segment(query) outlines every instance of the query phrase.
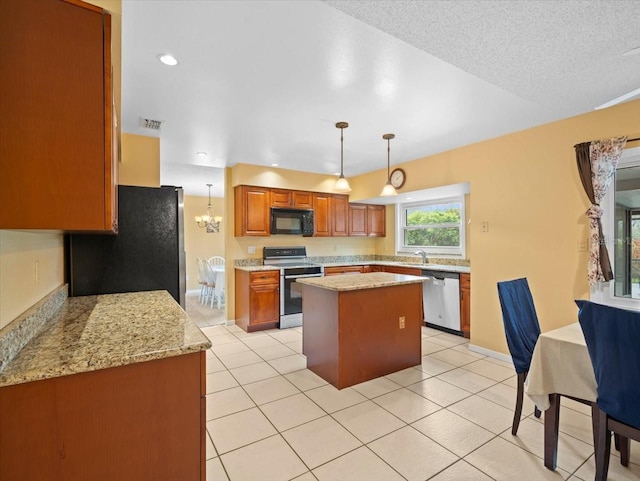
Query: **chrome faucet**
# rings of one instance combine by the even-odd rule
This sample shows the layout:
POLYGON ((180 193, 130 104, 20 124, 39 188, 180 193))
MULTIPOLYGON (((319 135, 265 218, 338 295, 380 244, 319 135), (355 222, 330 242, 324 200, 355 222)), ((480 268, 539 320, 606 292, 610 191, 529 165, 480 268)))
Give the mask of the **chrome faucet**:
POLYGON ((426 264, 426 253, 424 250, 420 249, 421 250, 417 250, 414 254, 416 255, 420 255, 422 258, 422 264, 426 264))

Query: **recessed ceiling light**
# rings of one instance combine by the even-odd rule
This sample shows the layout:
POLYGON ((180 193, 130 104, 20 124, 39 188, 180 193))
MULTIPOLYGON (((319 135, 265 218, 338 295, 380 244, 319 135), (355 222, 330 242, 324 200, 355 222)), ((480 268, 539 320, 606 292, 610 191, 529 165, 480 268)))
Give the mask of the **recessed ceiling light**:
POLYGON ((340 174, 340 172, 334 172, 334 175, 339 176, 340 174))
POLYGON ((196 151, 196 155, 200 157, 205 157, 207 156, 207 152, 202 151, 198 151, 197 153, 196 151))
POLYGON ((638 54, 640 54, 640 46, 633 48, 626 52, 621 55, 625 56, 628 56, 638 54))
POLYGON ((179 63, 178 62, 176 58, 169 54, 162 54, 158 55, 159 60, 164 64, 168 66, 175 66, 179 63))
POLYGON ((277 163, 272 163, 271 166, 276 167, 280 164, 277 163))

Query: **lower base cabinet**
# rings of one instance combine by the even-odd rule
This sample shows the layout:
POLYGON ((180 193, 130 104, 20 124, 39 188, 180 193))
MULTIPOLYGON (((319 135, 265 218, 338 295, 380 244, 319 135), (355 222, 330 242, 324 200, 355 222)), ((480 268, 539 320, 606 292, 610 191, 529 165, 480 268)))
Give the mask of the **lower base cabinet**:
POLYGON ((470 338, 471 323, 470 316, 470 274, 466 273, 460 273, 460 316, 461 330, 466 338, 470 338))
POLYGON ((143 480, 166 481, 202 481, 206 480, 205 449, 205 376, 206 370, 205 351, 20 384, 0 388, 0 480, 79 481, 138 481, 143 480))
POLYGON ((235 302, 236 324, 247 332, 276 328, 279 326, 280 306, 280 270, 252 272, 236 269, 235 274, 235 302))

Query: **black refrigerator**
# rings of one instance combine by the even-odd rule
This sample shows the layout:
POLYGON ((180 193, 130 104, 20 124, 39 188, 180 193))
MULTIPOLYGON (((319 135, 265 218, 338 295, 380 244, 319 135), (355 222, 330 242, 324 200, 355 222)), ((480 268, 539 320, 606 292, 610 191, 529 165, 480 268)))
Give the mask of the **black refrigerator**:
POLYGON ((184 310, 185 306, 186 278, 184 236, 183 192, 181 187, 163 186, 159 188, 128 186, 118 186, 118 235, 86 234, 71 234, 66 236, 66 270, 70 296, 77 296, 157 290, 167 290, 184 310))

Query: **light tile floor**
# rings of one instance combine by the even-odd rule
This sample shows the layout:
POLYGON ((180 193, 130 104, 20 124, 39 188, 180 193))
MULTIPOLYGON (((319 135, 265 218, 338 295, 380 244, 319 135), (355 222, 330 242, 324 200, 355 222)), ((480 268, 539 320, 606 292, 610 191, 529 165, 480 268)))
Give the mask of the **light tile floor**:
POLYGON ((185 297, 186 311, 189 316, 200 328, 223 324, 225 323, 225 308, 224 304, 220 309, 217 308, 217 304, 214 303, 214 307, 212 308, 207 305, 202 305, 198 300, 198 293, 188 292, 185 297))
MULTIPOLYGON (((552 480, 591 481, 595 476, 589 409, 570 400, 562 399, 558 468, 554 473, 543 466, 543 423, 533 416, 533 404, 526 399, 517 438, 510 433, 515 397, 515 377, 512 365, 468 351, 468 340, 426 327, 422 328, 423 359, 421 365, 339 391, 306 368, 306 360, 302 353, 302 328, 246 333, 236 326, 217 325, 201 328, 214 345, 207 353, 207 480, 212 481, 331 481, 423 481, 552 480)), ((621 467, 617 453, 612 454, 609 473, 609 481, 640 480, 640 446, 633 442, 629 468, 621 467)))

